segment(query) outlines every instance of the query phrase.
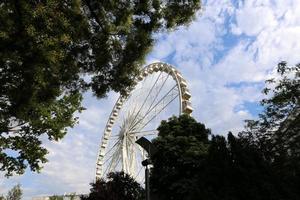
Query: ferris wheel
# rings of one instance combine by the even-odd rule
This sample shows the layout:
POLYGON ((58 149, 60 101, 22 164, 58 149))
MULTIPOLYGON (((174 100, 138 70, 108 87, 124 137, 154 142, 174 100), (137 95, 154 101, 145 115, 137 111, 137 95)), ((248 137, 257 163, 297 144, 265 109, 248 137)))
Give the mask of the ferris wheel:
POLYGON ((162 120, 168 119, 171 115, 191 114, 193 110, 189 100, 191 95, 188 89, 186 80, 182 77, 181 73, 172 66, 164 63, 159 62, 150 64, 143 69, 140 74, 135 80, 135 87, 126 90, 126 94, 119 97, 113 108, 106 124, 100 144, 96 165, 96 179, 103 178, 110 172, 119 171, 123 171, 138 180, 142 175, 141 170, 142 168, 141 161, 147 157, 146 153, 140 146, 135 143, 137 139, 143 136, 149 139, 151 139, 157 136, 157 128, 162 120))

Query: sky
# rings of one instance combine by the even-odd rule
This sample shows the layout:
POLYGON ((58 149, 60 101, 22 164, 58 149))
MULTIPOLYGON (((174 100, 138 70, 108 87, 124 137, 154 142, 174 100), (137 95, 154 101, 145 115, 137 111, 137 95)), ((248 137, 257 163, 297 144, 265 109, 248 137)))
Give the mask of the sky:
MULTIPOLYGON (((187 82, 192 96, 191 101, 194 109, 193 117, 211 129, 213 133, 225 135, 230 131, 236 133, 243 129, 245 119, 254 119, 262 109, 259 105, 259 101, 263 98, 261 91, 264 86, 264 80, 274 76, 277 63, 284 60, 292 65, 300 62, 300 0, 205 0, 201 11, 197 13, 196 19, 187 27, 181 27, 172 32, 155 34, 156 43, 152 51, 147 58, 146 64, 158 61, 169 63, 176 67, 183 75, 187 82)), ((80 193, 87 193, 90 187, 89 183, 94 181, 95 165, 98 149, 105 124, 119 94, 110 93, 107 98, 98 100, 89 92, 85 94, 83 104, 86 109, 83 113, 79 114, 79 124, 69 131, 65 138, 58 142, 50 142, 45 140, 44 146, 49 150, 48 161, 41 173, 34 173, 27 170, 25 174, 7 179, 0 173, 0 194, 4 194, 13 186, 20 183, 24 193, 24 199, 30 199, 34 196, 38 196, 69 193, 73 192, 80 193)))

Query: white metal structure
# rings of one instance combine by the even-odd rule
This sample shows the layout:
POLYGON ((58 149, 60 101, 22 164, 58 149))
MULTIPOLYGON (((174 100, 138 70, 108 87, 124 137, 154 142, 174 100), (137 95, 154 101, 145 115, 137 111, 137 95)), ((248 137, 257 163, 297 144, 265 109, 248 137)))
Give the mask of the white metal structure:
POLYGON ((187 87, 187 82, 182 76, 180 72, 170 65, 161 62, 147 65, 136 79, 134 88, 127 89, 126 95, 119 97, 113 108, 105 128, 101 142, 96 165, 96 179, 106 176, 107 173, 114 171, 123 171, 138 179, 142 178, 141 168, 142 170, 141 161, 146 157, 145 153, 135 142, 139 137, 144 136, 152 138, 157 134, 156 129, 162 120, 166 119, 170 116, 185 113, 190 115, 193 110, 189 100, 191 95, 187 87))

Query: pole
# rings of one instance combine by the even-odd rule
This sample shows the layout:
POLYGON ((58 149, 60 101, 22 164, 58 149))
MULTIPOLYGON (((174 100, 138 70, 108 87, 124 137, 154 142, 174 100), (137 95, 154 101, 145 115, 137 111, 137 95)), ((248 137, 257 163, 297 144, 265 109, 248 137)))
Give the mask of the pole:
POLYGON ((146 193, 146 200, 150 200, 150 191, 149 176, 149 170, 148 165, 146 165, 145 172, 145 179, 146 193))
POLYGON ((148 165, 151 164, 151 159, 150 161, 151 156, 155 155, 156 154, 158 150, 155 147, 149 140, 144 137, 140 137, 136 142, 138 144, 148 153, 148 159, 142 161, 142 166, 146 167, 145 168, 145 178, 146 200, 150 200, 150 191, 149 174, 149 170, 148 165))

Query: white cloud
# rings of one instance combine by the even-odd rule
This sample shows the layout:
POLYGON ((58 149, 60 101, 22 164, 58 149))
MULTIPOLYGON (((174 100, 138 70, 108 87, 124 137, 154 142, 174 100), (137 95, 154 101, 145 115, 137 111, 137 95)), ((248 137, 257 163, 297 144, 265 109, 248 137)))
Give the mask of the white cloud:
POLYGON ((223 48, 220 37, 226 33, 225 25, 225 21, 226 15, 233 12, 233 7, 229 1, 222 1, 222 4, 218 1, 212 1, 208 3, 210 4, 204 6, 204 12, 199 13, 197 19, 187 27, 181 27, 174 32, 163 34, 158 34, 158 44, 154 48, 149 59, 162 60, 168 60, 172 59, 176 63, 185 62, 189 62, 190 60, 197 61, 198 64, 205 66, 211 65, 213 61, 214 55, 214 51, 218 50, 223 48))
POLYGON ((236 14, 237 23, 231 25, 235 28, 232 30, 248 35, 256 37, 251 45, 250 43, 250 50, 244 52, 253 55, 253 52, 257 51, 257 60, 255 60, 256 64, 260 65, 260 67, 265 69, 270 68, 283 59, 293 63, 299 62, 298 52, 300 52, 300 46, 297 40, 300 36, 300 13, 299 15, 300 4, 300 0, 278 1, 263 1, 253 0, 251 1, 246 1, 246 4, 237 9, 236 14))
POLYGON ((90 130, 100 129, 99 128, 99 122, 100 122, 104 119, 101 119, 101 116, 108 114, 109 111, 107 109, 106 111, 102 109, 101 109, 95 105, 93 106, 89 106, 87 110, 83 111, 80 115, 79 113, 79 123, 80 127, 90 130))
POLYGON ((297 38, 300 38, 300 26, 286 27, 279 26, 276 30, 271 32, 267 31, 262 33, 258 36, 256 41, 253 43, 253 47, 257 49, 258 53, 257 57, 258 61, 257 62, 263 66, 268 67, 266 66, 274 64, 274 62, 278 63, 279 61, 284 60, 294 63, 299 62, 299 58, 300 46, 297 38))
POLYGON ((254 59, 255 49, 249 48, 249 42, 243 41, 238 44, 230 50, 226 56, 218 63, 212 67, 213 78, 221 84, 235 83, 244 82, 255 82, 264 80, 264 74, 262 69, 255 63, 254 59))
POLYGON ((237 34, 241 34, 243 33, 249 36, 254 36, 258 34, 265 29, 271 29, 277 25, 277 21, 275 19, 273 11, 270 7, 264 6, 255 6, 247 4, 245 6, 240 9, 239 8, 236 12, 236 17, 237 25, 233 27, 233 33, 237 34))

